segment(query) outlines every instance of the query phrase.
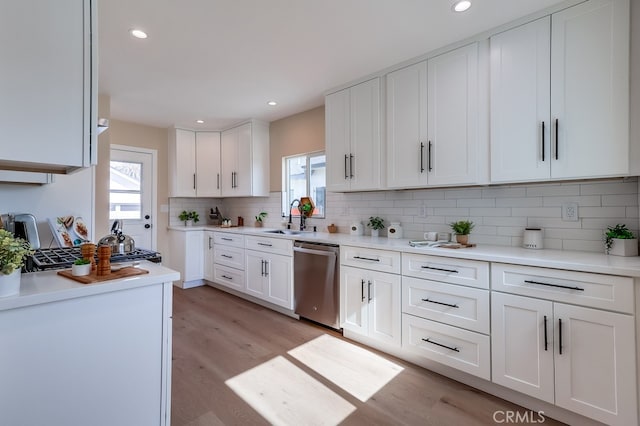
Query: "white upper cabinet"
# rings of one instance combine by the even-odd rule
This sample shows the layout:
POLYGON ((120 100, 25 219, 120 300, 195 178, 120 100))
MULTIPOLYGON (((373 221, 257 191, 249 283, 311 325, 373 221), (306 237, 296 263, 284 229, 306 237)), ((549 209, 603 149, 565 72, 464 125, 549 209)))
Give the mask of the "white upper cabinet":
POLYGON ((169 169, 170 197, 213 197, 220 196, 220 132, 197 132, 180 129, 170 130, 169 141, 169 169))
POLYGON ((242 125, 223 131, 221 138, 221 196, 226 197, 249 196, 269 196, 269 125, 255 120, 242 125))
POLYGON ((571 179, 627 175, 630 171, 629 117, 629 0, 590 0, 552 15, 491 37, 491 182, 512 182, 553 179, 571 179))
POLYGON ((490 38, 491 120, 491 180, 494 182, 540 180, 549 178, 551 161, 550 140, 550 17, 543 18, 494 36, 490 38))
POLYGON ((97 135, 97 87, 96 62, 97 54, 96 31, 91 29, 95 21, 95 4, 90 0, 61 0, 53 2, 4 1, 0 6, 0 39, 8 42, 0 42, 0 145, 5 147, 0 155, 0 168, 9 168, 64 173, 97 163, 95 143, 97 135), (24 28, 29 28, 29 36, 16 36, 24 32, 24 28))
POLYGON ((411 66, 387 74, 387 187, 392 188, 469 184, 478 183, 479 101, 479 43, 473 43, 411 66))
POLYGON ((329 95, 325 99, 327 174, 327 188, 333 192, 381 189, 380 174, 380 88, 379 77, 329 95))

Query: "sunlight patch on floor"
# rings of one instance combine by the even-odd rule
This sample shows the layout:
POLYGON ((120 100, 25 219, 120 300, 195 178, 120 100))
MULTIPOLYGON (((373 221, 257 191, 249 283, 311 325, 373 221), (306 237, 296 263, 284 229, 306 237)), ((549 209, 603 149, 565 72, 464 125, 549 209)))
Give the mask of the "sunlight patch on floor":
POLYGON ((349 416, 357 408, 282 356, 279 356, 258 366, 244 372, 230 379, 225 382, 231 389, 269 422, 274 425, 336 425, 349 416))
POLYGON ((374 353, 345 341, 328 335, 322 335, 289 351, 290 355, 349 393, 364 403, 402 371, 403 367, 393 363, 374 353))

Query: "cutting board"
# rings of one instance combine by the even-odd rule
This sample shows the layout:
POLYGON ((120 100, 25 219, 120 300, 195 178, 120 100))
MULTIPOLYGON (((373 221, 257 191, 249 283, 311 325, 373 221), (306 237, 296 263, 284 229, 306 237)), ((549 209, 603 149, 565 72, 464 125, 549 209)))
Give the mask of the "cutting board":
POLYGON ((476 243, 462 244, 457 243, 453 243, 449 245, 443 245, 439 246, 440 248, 455 249, 468 248, 472 247, 476 247, 476 243))
POLYGON ((125 267, 118 270, 114 271, 107 275, 98 276, 94 271, 90 275, 82 276, 73 276, 70 269, 58 271, 58 274, 65 277, 84 284, 88 284, 118 279, 140 275, 146 274, 150 271, 134 267, 125 267))

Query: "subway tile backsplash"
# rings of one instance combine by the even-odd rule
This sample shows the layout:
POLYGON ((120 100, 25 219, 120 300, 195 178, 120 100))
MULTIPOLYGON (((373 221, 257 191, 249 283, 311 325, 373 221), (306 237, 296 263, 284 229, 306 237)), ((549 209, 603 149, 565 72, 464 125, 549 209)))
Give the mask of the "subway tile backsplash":
MULTIPOLYGON (((426 189, 348 193, 327 193, 326 219, 312 217, 307 224, 324 232, 330 223, 337 225, 340 232, 347 233, 351 222, 360 221, 366 224, 370 215, 383 217, 387 226, 392 222, 401 222, 405 238, 422 239, 425 231, 450 231, 448 223, 463 219, 472 220, 476 225, 469 240, 474 243, 521 247, 524 227, 542 227, 545 233, 544 248, 598 252, 603 251, 603 234, 607 227, 623 222, 635 232, 639 229, 639 189, 638 178, 630 178, 580 182, 508 185, 482 188, 426 189), (579 221, 562 221, 562 203, 578 203, 579 221)), ((272 192, 269 197, 247 198, 205 199, 174 198, 170 200, 170 225, 182 225, 176 216, 184 209, 199 211, 205 224, 208 210, 217 205, 224 215, 232 219, 235 225, 238 216, 243 216, 246 226, 253 226, 254 218, 260 211, 268 211, 265 227, 281 227, 284 220, 281 216, 280 192, 272 192)), ((384 229, 381 236, 387 236, 384 229)))

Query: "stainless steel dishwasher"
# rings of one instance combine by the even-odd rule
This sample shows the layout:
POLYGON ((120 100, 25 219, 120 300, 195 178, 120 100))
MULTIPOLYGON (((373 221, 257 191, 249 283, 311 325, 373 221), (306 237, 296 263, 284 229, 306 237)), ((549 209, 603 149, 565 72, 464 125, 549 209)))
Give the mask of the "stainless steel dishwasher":
POLYGON ((294 288, 295 312, 300 316, 335 329, 340 329, 339 318, 339 246, 330 244, 295 241, 294 246, 294 288))

